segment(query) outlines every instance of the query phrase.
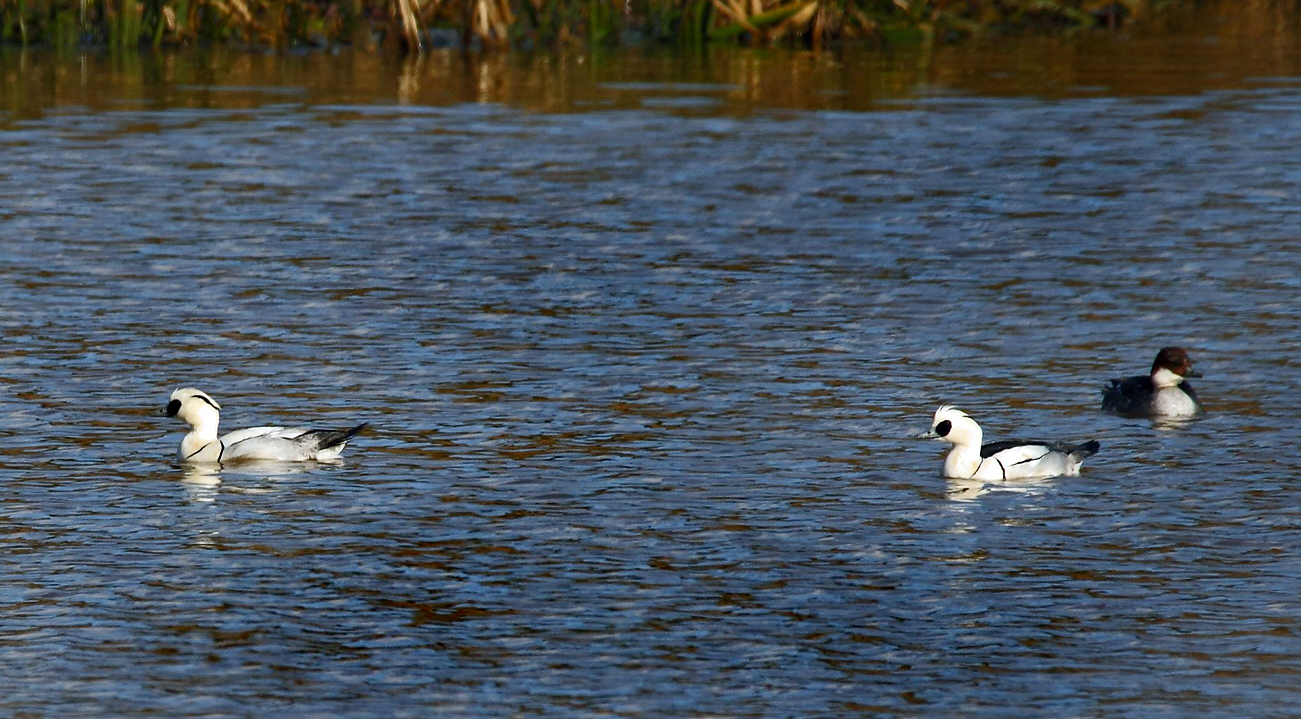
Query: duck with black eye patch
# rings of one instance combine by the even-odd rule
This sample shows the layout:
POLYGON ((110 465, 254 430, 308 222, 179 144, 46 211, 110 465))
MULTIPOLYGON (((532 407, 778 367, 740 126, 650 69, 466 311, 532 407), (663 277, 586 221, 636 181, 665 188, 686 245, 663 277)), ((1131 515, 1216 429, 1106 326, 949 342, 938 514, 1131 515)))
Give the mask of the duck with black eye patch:
POLYGON ((919 438, 932 438, 948 442, 954 445, 945 458, 942 475, 947 478, 998 481, 1078 475, 1084 459, 1099 451, 1100 443, 1095 440, 1074 444, 1054 442, 1009 440, 982 444, 983 435, 980 427, 969 415, 951 405, 941 405, 933 417, 931 429, 918 435, 919 438))
POLYGON ((190 425, 190 430, 182 440, 178 454, 182 461, 195 464, 224 463, 255 460, 296 462, 309 461, 336 461, 350 439, 367 426, 365 422, 349 429, 333 430, 315 430, 299 427, 265 426, 239 430, 218 437, 220 405, 211 397, 198 389, 189 387, 174 390, 165 409, 166 416, 179 418, 190 425))

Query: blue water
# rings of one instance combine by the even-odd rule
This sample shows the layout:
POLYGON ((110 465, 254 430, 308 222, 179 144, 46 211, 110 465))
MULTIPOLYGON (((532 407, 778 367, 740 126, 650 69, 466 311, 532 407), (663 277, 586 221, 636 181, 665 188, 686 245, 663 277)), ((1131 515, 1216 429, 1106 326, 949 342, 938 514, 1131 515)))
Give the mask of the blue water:
POLYGON ((393 85, 333 92, 328 71, 304 80, 301 58, 268 59, 265 88, 240 77, 136 86, 107 71, 94 101, 51 95, 0 116, 0 560, 0 714, 57 717, 427 717, 434 716, 677 717, 1286 717, 1301 714, 1301 509, 1294 469, 1301 275, 1301 106, 1293 78, 1261 76, 1166 93, 1089 87, 1078 92, 993 92, 940 82, 833 108, 757 100, 729 77, 626 77, 562 112, 548 100, 408 102, 393 85), (202 387, 223 404, 223 430, 262 424, 371 425, 336 466, 187 468, 174 460, 183 426, 160 415, 171 389, 202 387), (939 478, 944 445, 914 439, 941 401, 962 405, 993 438, 1021 435, 1102 441, 1080 477, 971 487, 939 478), (1180 427, 1101 415, 1098 389, 1107 378, 1141 373, 1163 344, 1185 345, 1205 377, 1197 385, 1208 416, 1180 427))

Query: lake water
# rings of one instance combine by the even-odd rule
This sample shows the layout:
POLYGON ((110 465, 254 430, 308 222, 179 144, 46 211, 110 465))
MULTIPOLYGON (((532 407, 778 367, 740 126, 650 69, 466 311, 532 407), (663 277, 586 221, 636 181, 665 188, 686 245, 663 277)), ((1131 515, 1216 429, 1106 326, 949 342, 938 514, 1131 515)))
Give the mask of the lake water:
POLYGON ((1301 63, 1291 43, 1209 32, 1150 40, 1116 37, 967 45, 926 54, 838 55, 726 51, 690 57, 634 52, 600 56, 432 57, 406 64, 347 53, 273 56, 214 53, 161 58, 0 54, 0 573, 0 715, 36 717, 1293 717, 1301 712, 1301 503, 1296 460, 1301 334, 1301 63), (183 425, 159 415, 172 388, 200 386, 223 404, 223 429, 273 423, 372 424, 335 466, 187 468, 174 460, 183 425), (995 438, 1022 435, 1102 441, 1081 476, 995 487, 948 483, 938 476, 945 445, 915 439, 941 401, 960 404, 995 438), (1164 344, 1187 346, 1200 370, 1206 418, 1172 427, 1100 414, 1098 389, 1107 378, 1141 373, 1164 344))

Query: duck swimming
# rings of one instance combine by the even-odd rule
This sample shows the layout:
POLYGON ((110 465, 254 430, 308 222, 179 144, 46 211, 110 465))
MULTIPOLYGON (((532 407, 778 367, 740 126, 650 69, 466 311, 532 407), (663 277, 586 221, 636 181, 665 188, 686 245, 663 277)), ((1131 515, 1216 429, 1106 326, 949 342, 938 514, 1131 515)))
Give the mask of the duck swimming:
POLYGON ((1083 460, 1098 451, 1101 444, 1095 440, 1074 444, 1052 442, 1011 440, 982 444, 982 430, 971 416, 951 405, 942 405, 936 410, 930 431, 921 433, 917 437, 939 439, 952 443, 953 447, 945 458, 942 473, 945 478, 992 480, 1044 478, 1065 475, 1078 475, 1083 460))
POLYGON ((1193 369, 1192 363, 1185 350, 1179 347, 1166 347, 1160 350, 1153 363, 1149 374, 1111 380, 1103 389, 1102 411, 1129 417, 1184 418, 1203 414, 1203 408, 1187 378, 1202 376, 1193 369))
POLYGON ((220 405, 209 395, 195 388, 187 387, 173 391, 165 410, 167 416, 179 418, 190 425, 190 430, 182 440, 178 454, 180 460, 192 463, 220 463, 254 460, 297 461, 336 461, 349 440, 367 426, 365 422, 347 430, 314 430, 298 427, 265 426, 239 430, 218 437, 220 405))

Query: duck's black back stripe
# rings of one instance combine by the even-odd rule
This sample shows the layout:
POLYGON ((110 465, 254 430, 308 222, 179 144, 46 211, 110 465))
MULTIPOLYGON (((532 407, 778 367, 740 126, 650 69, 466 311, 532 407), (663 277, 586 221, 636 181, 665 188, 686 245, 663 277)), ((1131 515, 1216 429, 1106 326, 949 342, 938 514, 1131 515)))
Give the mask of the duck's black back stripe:
POLYGON ((1030 457, 1013 464, 1020 464, 1037 461, 1045 457, 1051 453, 1051 449, 1050 451, 1036 457, 1030 457))

